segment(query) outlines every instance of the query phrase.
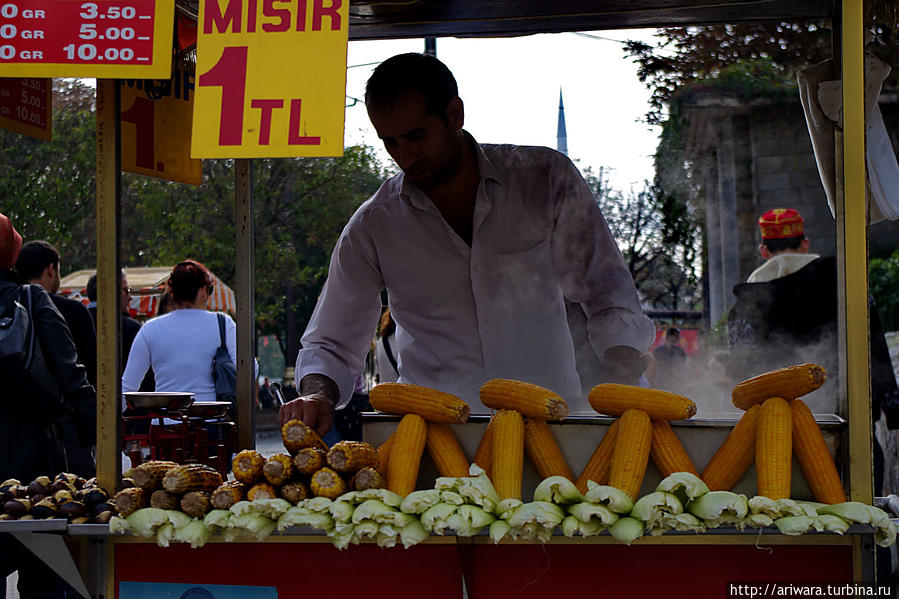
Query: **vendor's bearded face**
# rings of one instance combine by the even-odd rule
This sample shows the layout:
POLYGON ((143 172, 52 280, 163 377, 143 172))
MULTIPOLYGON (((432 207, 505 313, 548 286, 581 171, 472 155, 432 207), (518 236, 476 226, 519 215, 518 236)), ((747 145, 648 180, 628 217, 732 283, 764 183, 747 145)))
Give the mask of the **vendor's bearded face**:
POLYGON ((459 167, 464 142, 461 131, 464 119, 462 100, 457 97, 451 101, 443 115, 434 114, 428 111, 424 96, 418 91, 409 91, 400 96, 396 102, 389 106, 375 108, 369 107, 369 117, 380 139, 384 142, 385 148, 407 177, 425 191, 438 187, 450 180, 459 167))

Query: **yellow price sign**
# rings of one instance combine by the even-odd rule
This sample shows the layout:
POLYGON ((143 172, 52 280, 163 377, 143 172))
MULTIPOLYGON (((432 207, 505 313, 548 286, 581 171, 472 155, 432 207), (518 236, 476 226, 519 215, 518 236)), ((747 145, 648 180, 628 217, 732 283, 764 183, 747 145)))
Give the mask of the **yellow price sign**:
POLYGON ((193 158, 237 158, 315 156, 337 156, 343 153, 346 66, 349 0, 305 0, 294 3, 281 0, 200 0, 199 28, 197 47, 197 84, 191 151, 193 158))
POLYGON ((195 93, 194 74, 178 67, 170 80, 122 80, 121 106, 122 134, 122 170, 194 185, 202 184, 202 161, 190 158, 190 135, 195 93))

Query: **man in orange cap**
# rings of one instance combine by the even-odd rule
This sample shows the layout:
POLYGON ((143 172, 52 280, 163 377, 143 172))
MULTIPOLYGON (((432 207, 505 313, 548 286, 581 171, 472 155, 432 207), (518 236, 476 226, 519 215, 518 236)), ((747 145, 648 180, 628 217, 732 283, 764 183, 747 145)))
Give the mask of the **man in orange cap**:
POLYGON ((819 255, 809 253, 810 243, 803 231, 803 220, 798 211, 790 208, 770 210, 764 213, 758 221, 761 232, 762 242, 759 246, 759 252, 766 261, 749 276, 747 282, 752 283, 769 281, 798 271, 819 257, 819 255))

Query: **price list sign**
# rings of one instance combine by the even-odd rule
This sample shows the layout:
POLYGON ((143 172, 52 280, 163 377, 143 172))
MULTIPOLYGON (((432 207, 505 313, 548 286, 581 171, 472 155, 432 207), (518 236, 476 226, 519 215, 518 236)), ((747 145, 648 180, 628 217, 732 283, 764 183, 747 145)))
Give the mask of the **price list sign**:
POLYGON ((89 2, 82 0, 0 0, 0 76, 128 78, 155 78, 166 79, 170 76, 172 35, 174 19, 174 0, 101 0, 89 2))
POLYGON ((52 132, 51 91, 51 80, 47 78, 0 78, 0 127, 45 140, 50 140, 52 132))

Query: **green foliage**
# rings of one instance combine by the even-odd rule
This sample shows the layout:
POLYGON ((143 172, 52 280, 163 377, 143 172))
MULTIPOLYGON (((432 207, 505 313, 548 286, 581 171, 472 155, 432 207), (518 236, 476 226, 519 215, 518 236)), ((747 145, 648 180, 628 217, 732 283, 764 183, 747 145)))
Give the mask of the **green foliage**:
POLYGON ((899 250, 895 250, 892 255, 886 258, 879 258, 871 259, 869 263, 869 287, 878 310, 883 330, 888 331, 894 331, 899 330, 899 250))

